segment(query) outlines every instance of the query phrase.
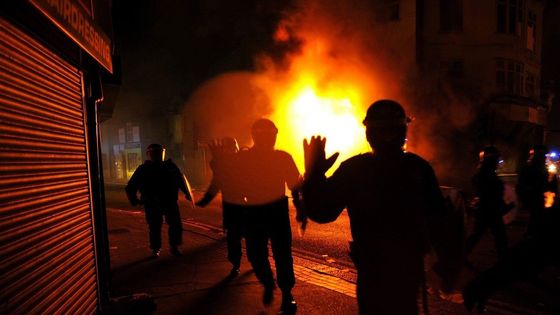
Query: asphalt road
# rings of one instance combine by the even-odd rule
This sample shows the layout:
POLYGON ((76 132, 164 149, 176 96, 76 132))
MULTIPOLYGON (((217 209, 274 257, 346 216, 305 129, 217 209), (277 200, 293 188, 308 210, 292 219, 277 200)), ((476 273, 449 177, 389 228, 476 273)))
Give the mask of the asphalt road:
MULTIPOLYGON (((328 224, 318 224, 310 221, 303 236, 300 236, 295 219, 295 209, 292 205, 290 208, 290 217, 292 222, 293 248, 296 254, 323 261, 333 264, 352 268, 353 265, 348 256, 348 243, 351 239, 349 224, 349 219, 346 211, 343 212, 336 221, 328 224)), ((189 204, 182 198, 179 203, 182 218, 185 220, 217 229, 222 229, 222 223, 221 200, 219 194, 207 207, 203 208, 193 206, 189 204)), ((107 207, 128 210, 140 210, 142 207, 133 207, 128 203, 123 187, 108 185, 105 190, 107 207)), ((194 190, 195 200, 199 199, 204 192, 194 190)))
MULTIPOLYGON (((318 224, 310 221, 303 237, 298 234, 297 224, 295 220, 295 209, 291 207, 290 211, 292 223, 293 245, 294 256, 302 257, 307 261, 315 261, 335 268, 329 268, 330 274, 354 283, 356 275, 353 265, 348 256, 348 241, 351 240, 348 217, 345 210, 336 221, 328 224, 318 224), (332 274, 333 270, 337 274, 332 274)), ((553 268, 540 275, 541 280, 547 283, 544 288, 540 285, 526 282, 517 283, 497 293, 489 304, 492 309, 488 314, 548 314, 551 306, 555 310, 560 309, 558 302, 558 291, 550 288, 558 288, 560 276, 560 270, 553 268)), ((188 224, 217 231, 221 231, 221 201, 219 196, 204 208, 194 207, 183 199, 179 202, 181 214, 184 222, 188 224)), ((491 266, 495 261, 495 253, 492 239, 488 234, 481 241, 470 258, 479 270, 483 270, 491 266)), ((107 207, 112 208, 139 211, 141 207, 132 207, 127 201, 123 186, 107 185, 105 190, 107 207)), ((519 216, 508 228, 508 234, 510 245, 518 241, 523 233, 524 227, 520 225, 519 216)), ((463 277, 463 282, 473 278, 474 273, 465 268, 463 277)), ((203 192, 194 190, 195 200, 199 199, 203 192)), ((433 279, 433 275, 428 274, 428 280, 433 279)), ((522 221, 521 225, 525 225, 522 221)))

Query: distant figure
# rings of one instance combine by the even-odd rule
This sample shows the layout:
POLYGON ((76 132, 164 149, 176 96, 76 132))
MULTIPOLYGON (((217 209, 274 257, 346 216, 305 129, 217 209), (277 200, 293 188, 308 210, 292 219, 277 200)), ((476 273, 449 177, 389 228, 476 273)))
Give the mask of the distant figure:
POLYGON ((540 228, 543 223, 543 216, 545 204, 545 192, 549 192, 557 194, 558 186, 557 177, 549 175, 546 164, 546 156, 548 153, 548 148, 543 145, 537 145, 530 151, 530 155, 526 165, 520 171, 516 192, 521 203, 522 209, 529 211, 530 217, 527 232, 529 236, 536 233, 540 228))
POLYGON ((239 151, 239 147, 237 141, 231 137, 226 137, 218 141, 210 142, 210 149, 213 155, 213 159, 210 163, 213 171, 213 177, 207 191, 202 199, 196 202, 196 206, 204 207, 214 199, 220 190, 222 195, 223 223, 223 227, 226 232, 228 255, 228 259, 232 265, 231 276, 239 275, 242 252, 242 228, 243 208, 240 208, 244 201, 240 191, 239 175, 236 174, 237 162, 237 155, 239 151))
POLYGON ((502 216, 513 208, 513 204, 506 205, 503 198, 504 192, 504 183, 497 175, 496 171, 499 165, 500 159, 500 153, 497 148, 490 146, 484 149, 480 154, 480 163, 477 172, 472 179, 475 193, 478 202, 475 214, 474 228, 472 232, 468 237, 466 241, 466 255, 468 256, 487 230, 490 230, 494 238, 497 255, 498 260, 504 258, 507 253, 508 247, 507 235, 502 216))
POLYGON ((182 223, 177 202, 179 189, 183 192, 187 200, 192 202, 192 196, 186 178, 172 160, 165 160, 165 148, 159 144, 150 144, 147 149, 147 154, 149 159, 137 168, 128 183, 125 189, 129 200, 133 206, 140 204, 144 205, 145 214, 149 229, 149 240, 153 258, 159 257, 161 249, 161 231, 164 216, 168 226, 168 230, 170 249, 171 254, 175 256, 182 256, 178 246, 182 244, 182 223), (140 192, 140 200, 137 196, 137 192, 140 192))
MULTIPOLYGON (((482 272, 465 286, 463 293, 465 307, 470 311, 476 307, 479 313, 484 311, 487 300, 497 291, 516 281, 535 282, 538 287, 542 287, 542 280, 538 280, 540 275, 549 266, 557 266, 560 262, 560 252, 557 247, 560 242, 560 206, 557 199, 553 206, 544 210, 542 214, 542 222, 538 229, 533 230, 531 235, 526 235, 523 239, 513 246, 505 259, 499 261, 489 269, 482 272)), ((543 311, 552 314, 559 314, 558 305, 544 305, 543 311)), ((551 286, 549 291, 553 291, 551 286)))
POLYGON ((251 132, 254 144, 249 150, 239 152, 239 170, 244 179, 243 189, 243 203, 244 207, 247 255, 257 277, 264 286, 263 303, 268 306, 273 300, 273 291, 275 287, 273 275, 268 258, 268 241, 270 240, 277 273, 277 281, 282 293, 281 314, 292 314, 296 312, 297 306, 291 291, 295 283, 292 253, 292 236, 289 216, 288 199, 285 195, 286 186, 291 190, 295 207, 301 209, 299 201, 299 188, 301 181, 301 176, 293 159, 288 153, 274 149, 278 130, 274 123, 267 119, 259 119, 252 126, 251 132))
POLYGON ((457 228, 450 208, 446 208, 435 174, 428 162, 417 155, 403 151, 409 120, 400 104, 391 100, 380 100, 370 106, 365 117, 366 137, 374 152, 355 156, 343 162, 330 178, 326 178, 325 173, 334 163, 338 153, 326 159, 324 150, 326 139, 319 136, 304 141, 306 171, 303 186, 303 203, 310 219, 320 223, 334 222, 346 207, 349 216, 352 238, 350 254, 358 272, 357 287, 357 297, 360 314, 418 314, 417 301, 419 289, 425 282, 423 258, 431 245, 435 248, 439 261, 434 268, 444 281, 442 290, 449 291, 461 268, 463 246, 462 230, 457 228))

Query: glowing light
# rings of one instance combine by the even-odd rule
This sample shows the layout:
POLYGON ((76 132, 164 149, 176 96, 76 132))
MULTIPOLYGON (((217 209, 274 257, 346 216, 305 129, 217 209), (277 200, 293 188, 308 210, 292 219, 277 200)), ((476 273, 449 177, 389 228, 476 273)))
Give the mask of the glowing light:
POLYGON ((545 203, 545 208, 549 208, 553 206, 555 197, 556 194, 552 192, 546 192, 544 193, 545 203))
MULTIPOLYGON (((327 157, 338 151, 340 155, 330 172, 331 173, 337 168, 339 163, 356 154, 367 152, 371 150, 365 136, 365 128, 361 122, 365 116, 365 111, 372 100, 378 99, 381 92, 380 83, 386 82, 376 78, 361 58, 361 54, 354 54, 351 49, 345 50, 343 56, 338 54, 338 46, 334 47, 330 37, 314 34, 300 34, 305 40, 300 52, 291 57, 288 69, 271 69, 270 64, 264 63, 265 70, 255 80, 256 86, 265 93, 273 111, 269 116, 277 125, 279 129, 276 146, 279 149, 288 151, 293 157, 300 170, 304 171, 304 160, 302 143, 304 139, 316 135, 327 137, 326 150, 327 157)), ((275 35, 278 42, 286 38, 286 29, 280 27, 275 35)), ((386 87, 383 91, 385 97, 389 97, 386 87)))
POLYGON ((288 151, 293 154, 297 164, 303 170, 303 162, 302 139, 316 135, 320 135, 327 138, 326 151, 328 155, 336 152, 341 152, 339 162, 355 154, 368 151, 369 146, 365 138, 365 130, 359 119, 364 114, 359 111, 360 107, 356 106, 350 95, 347 91, 332 89, 323 92, 309 84, 300 84, 296 83, 291 93, 286 93, 284 98, 280 101, 279 108, 283 109, 276 112, 273 118, 279 125, 280 132, 278 136, 277 147, 288 151))
POLYGON ((549 175, 550 174, 557 174, 557 166, 553 163, 549 163, 548 168, 549 175))

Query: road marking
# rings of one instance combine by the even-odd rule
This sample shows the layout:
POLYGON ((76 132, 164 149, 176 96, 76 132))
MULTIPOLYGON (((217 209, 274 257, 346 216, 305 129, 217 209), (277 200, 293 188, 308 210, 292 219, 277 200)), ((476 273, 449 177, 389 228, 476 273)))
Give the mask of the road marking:
MULTIPOLYGON (((294 262, 294 271, 296 279, 301 281, 340 293, 356 299, 356 284, 331 274, 345 270, 337 268, 324 263, 317 262, 317 259, 313 260, 306 258, 307 254, 303 254, 303 251, 294 249, 293 252, 301 255, 298 256, 294 255, 295 260, 305 261, 305 265, 294 262), (312 267, 304 266, 307 265, 312 267)), ((500 301, 493 299, 489 299, 487 305, 487 310, 497 314, 511 314, 512 312, 522 314, 540 315, 546 313, 531 309, 500 301)), ((192 219, 185 219, 181 221, 190 227, 217 233, 222 237, 224 236, 221 228, 213 225, 197 222, 192 219)), ((143 211, 112 208, 106 208, 109 210, 127 213, 133 215, 138 215, 143 214, 143 211)), ((269 257, 272 269, 275 268, 274 260, 269 257)), ((430 294, 431 298, 442 300, 434 294, 430 294)), ((246 251, 243 247, 243 252, 246 257, 246 251)), ((355 269, 350 270, 355 273, 355 269)))

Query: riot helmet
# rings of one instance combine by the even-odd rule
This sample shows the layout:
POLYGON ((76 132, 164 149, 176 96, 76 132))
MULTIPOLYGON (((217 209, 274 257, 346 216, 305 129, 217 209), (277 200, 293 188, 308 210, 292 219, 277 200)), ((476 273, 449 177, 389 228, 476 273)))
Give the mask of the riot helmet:
POLYGON ((165 154, 166 150, 162 145, 158 144, 151 144, 147 147, 146 152, 148 157, 150 161, 155 162, 161 162, 165 160, 165 154))
POLYGON ((501 153, 500 152, 495 146, 488 146, 479 152, 479 159, 481 166, 486 166, 495 169, 497 168, 500 162, 501 153))
POLYGON ((543 166, 547 159, 547 155, 549 152, 548 147, 544 145, 535 145, 530 151, 529 153, 529 157, 528 162, 534 164, 543 164, 543 166))
POLYGON ((373 148, 377 150, 394 149, 401 149, 405 143, 406 139, 407 126, 411 119, 407 117, 403 107, 397 102, 393 100, 379 100, 370 105, 363 123, 366 127, 366 136, 368 141, 373 148))

